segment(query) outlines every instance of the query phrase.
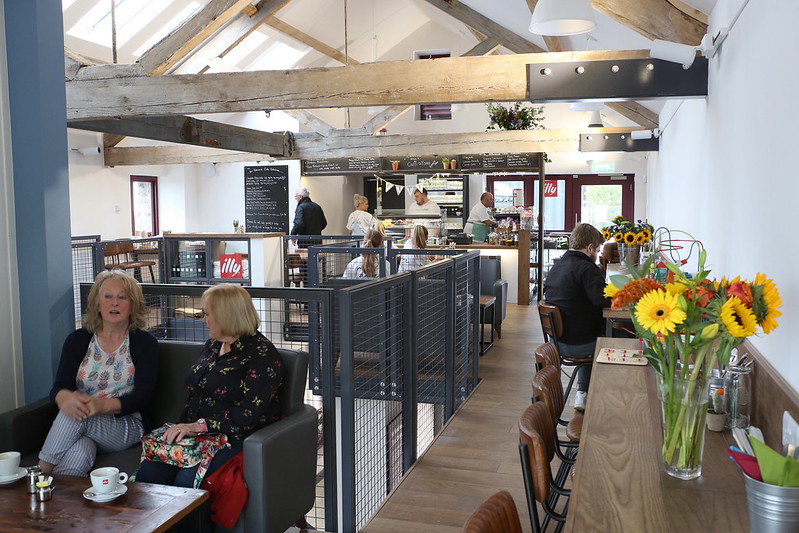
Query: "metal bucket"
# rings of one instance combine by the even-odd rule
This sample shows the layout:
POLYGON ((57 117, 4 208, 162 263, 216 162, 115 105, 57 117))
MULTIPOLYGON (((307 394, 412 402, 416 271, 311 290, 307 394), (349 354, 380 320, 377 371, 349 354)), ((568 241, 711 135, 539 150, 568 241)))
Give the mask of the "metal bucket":
POLYGON ((786 487, 768 484, 755 480, 744 474, 751 533, 794 533, 799 531, 799 487, 786 487))

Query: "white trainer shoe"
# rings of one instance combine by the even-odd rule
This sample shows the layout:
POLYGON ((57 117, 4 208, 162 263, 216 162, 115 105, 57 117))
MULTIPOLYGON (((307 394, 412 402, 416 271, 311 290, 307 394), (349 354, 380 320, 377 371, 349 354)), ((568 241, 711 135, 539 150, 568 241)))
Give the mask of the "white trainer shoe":
POLYGON ((580 411, 584 411, 586 403, 587 395, 587 391, 577 391, 574 400, 573 405, 575 410, 580 411))

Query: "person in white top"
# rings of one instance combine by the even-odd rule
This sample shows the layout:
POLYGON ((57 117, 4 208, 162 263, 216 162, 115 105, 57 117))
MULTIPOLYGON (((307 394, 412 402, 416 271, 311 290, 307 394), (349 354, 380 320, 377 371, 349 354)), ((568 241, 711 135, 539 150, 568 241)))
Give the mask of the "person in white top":
MULTIPOLYGON (((375 253, 362 254, 350 261, 346 267, 342 277, 346 279, 375 278, 380 276, 379 254, 375 253)), ((364 238, 363 248, 381 248, 383 243, 382 235, 376 230, 373 229, 368 231, 364 238)), ((389 262, 384 260, 385 276, 391 275, 389 262)))
POLYGON ((355 210, 349 216, 346 227, 349 232, 353 235, 366 235, 367 231, 375 224, 376 220, 367 210, 369 206, 368 198, 357 193, 353 197, 355 210))
MULTIPOLYGON (((432 259, 427 255, 405 254, 400 254, 400 261, 398 269, 398 273, 402 273, 422 267, 430 263, 432 259)), ((405 242, 403 249, 425 249, 427 246, 428 231, 426 227, 422 225, 416 225, 414 229, 412 237, 405 242)))
POLYGON ((440 215, 440 209, 438 204, 428 199, 428 193, 426 189, 422 188, 421 190, 417 189, 414 193, 414 198, 415 202, 407 209, 406 214, 409 215, 440 215))
POLYGON ((493 205, 494 199, 492 194, 488 192, 484 192, 481 196, 479 201, 472 207, 463 230, 464 233, 468 234, 472 233, 473 227, 473 223, 482 223, 489 226, 495 226, 496 222, 492 218, 488 210, 493 205))

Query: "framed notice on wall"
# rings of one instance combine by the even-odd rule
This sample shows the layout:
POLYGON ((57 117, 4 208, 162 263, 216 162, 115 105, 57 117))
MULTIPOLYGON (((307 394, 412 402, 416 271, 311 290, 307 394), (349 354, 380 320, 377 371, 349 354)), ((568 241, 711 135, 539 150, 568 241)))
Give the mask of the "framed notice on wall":
POLYGON ((288 165, 275 165, 273 166, 244 166, 245 202, 245 227, 248 232, 262 233, 289 232, 288 219, 288 165))

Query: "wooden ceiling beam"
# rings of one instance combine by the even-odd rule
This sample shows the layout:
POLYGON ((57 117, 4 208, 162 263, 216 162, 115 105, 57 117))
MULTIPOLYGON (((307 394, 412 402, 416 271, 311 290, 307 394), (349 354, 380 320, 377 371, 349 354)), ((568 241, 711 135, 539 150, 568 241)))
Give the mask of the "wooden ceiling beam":
POLYGON ((256 5, 257 12, 251 16, 240 16, 231 21, 226 27, 185 60, 180 68, 181 72, 194 73, 199 73, 205 70, 213 58, 223 57, 260 26, 271 16, 288 4, 291 0, 263 0, 256 5))
POLYGON ((281 71, 260 71, 194 75, 136 76, 123 66, 120 72, 125 78, 117 77, 116 66, 84 67, 78 72, 78 79, 66 82, 67 120, 113 118, 148 115, 174 115, 284 109, 305 109, 358 106, 414 105, 420 103, 457 103, 525 100, 527 91, 527 63, 645 58, 649 56, 648 50, 634 51, 598 51, 441 58, 434 61, 393 61, 336 67, 281 71))
POLYGON ((659 118, 658 114, 632 100, 627 102, 606 102, 605 106, 646 129, 650 129, 657 128, 659 123, 659 118))
MULTIPOLYGON (((422 154, 470 154, 524 152, 575 152, 579 150, 579 137, 581 130, 528 130, 524 131, 494 131, 475 133, 376 136, 372 135, 325 137, 313 134, 300 134, 296 136, 292 159, 305 159, 347 157, 406 157, 422 154)), ((177 164, 213 162, 241 162, 279 159, 268 154, 242 153, 196 147, 177 146, 173 147, 137 147, 111 148, 105 152, 107 166, 177 164)), ((595 128, 592 133, 615 132, 619 128, 595 128)))
POLYGON ((495 39, 505 47, 518 54, 545 52, 540 47, 507 29, 457 0, 426 0, 427 2, 468 26, 491 38, 495 39))
POLYGON ((702 38, 707 32, 707 23, 703 23, 674 6, 675 2, 664 0, 590 0, 593 8, 604 15, 630 28, 649 39, 660 39, 694 46, 699 44, 702 38))
POLYGON ((166 72, 199 46, 234 17, 240 14, 244 7, 250 4, 250 0, 211 0, 194 16, 184 22, 141 56, 139 62, 145 71, 155 74, 162 74, 166 72))
POLYGON ((273 16, 266 18, 265 24, 279 31, 289 37, 316 50, 324 55, 334 59, 343 64, 359 64, 360 62, 350 57, 345 56, 345 54, 334 48, 318 40, 273 16))
POLYGON ((73 128, 111 134, 115 134, 147 139, 198 146, 222 148, 229 150, 264 153, 276 156, 289 156, 287 137, 284 135, 197 119, 192 117, 165 116, 163 117, 137 117, 118 120, 110 119, 87 121, 74 121, 67 126, 73 128))

